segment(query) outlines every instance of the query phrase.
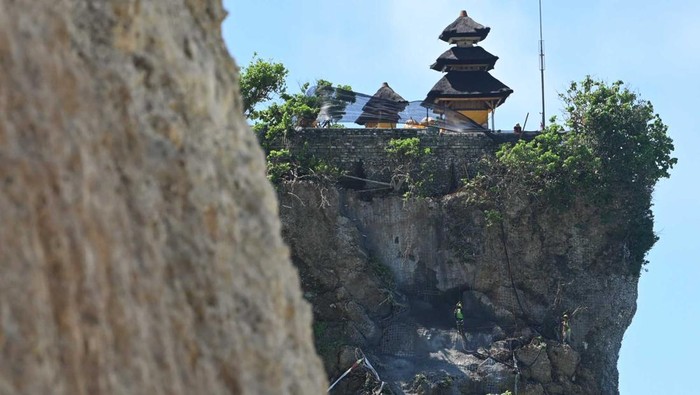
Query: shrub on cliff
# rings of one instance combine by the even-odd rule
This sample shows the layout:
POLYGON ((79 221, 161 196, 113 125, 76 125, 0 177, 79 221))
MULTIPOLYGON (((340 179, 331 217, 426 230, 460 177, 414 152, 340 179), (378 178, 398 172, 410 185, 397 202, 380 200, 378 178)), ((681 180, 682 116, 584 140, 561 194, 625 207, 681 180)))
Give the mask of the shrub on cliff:
POLYGON ((433 180, 434 175, 427 170, 425 158, 433 152, 430 147, 421 147, 420 140, 417 136, 410 138, 405 138, 391 139, 385 148, 385 151, 394 163, 393 164, 392 184, 403 189, 405 198, 416 197, 424 197, 429 195, 429 191, 427 187, 433 180))
POLYGON ((619 81, 609 85, 588 77, 580 83, 572 83, 570 88, 562 98, 566 106, 566 125, 572 137, 579 137, 600 159, 599 165, 603 187, 610 188, 616 184, 627 186, 637 186, 651 190, 659 179, 669 177, 669 171, 678 160, 671 156, 674 147, 671 139, 667 134, 667 127, 654 111, 652 102, 642 100, 619 81))
POLYGON ((563 126, 554 121, 544 132, 531 141, 520 140, 516 143, 503 145, 486 164, 488 170, 468 183, 467 188, 478 201, 501 207, 507 198, 515 194, 532 198, 543 204, 563 208, 567 207, 578 198, 583 198, 600 207, 606 218, 615 222, 615 237, 624 242, 628 250, 628 258, 637 273, 645 262, 644 256, 657 239, 653 231, 653 215, 651 211, 651 195, 658 180, 669 176, 669 171, 678 160, 672 157, 673 141, 667 134, 667 128, 649 101, 642 100, 619 81, 609 84, 588 77, 579 83, 573 83, 565 94, 560 95, 565 105, 565 117, 563 126))
POLYGON ((240 75, 240 89, 243 102, 244 115, 247 117, 254 117, 256 106, 286 92, 286 78, 289 72, 283 64, 264 60, 257 57, 257 53, 255 53, 250 64, 242 69, 240 75))
POLYGON ((282 180, 309 174, 325 176, 338 174, 337 169, 313 157, 301 154, 293 155, 285 144, 285 138, 290 136, 297 128, 314 127, 319 114, 324 106, 332 110, 326 116, 333 127, 342 127, 336 123, 341 119, 347 106, 356 100, 355 95, 350 86, 344 85, 333 86, 331 82, 319 79, 312 90, 308 82, 301 86, 298 93, 287 93, 285 79, 289 73, 283 64, 264 60, 254 57, 252 63, 241 70, 240 84, 244 105, 244 115, 253 122, 253 129, 267 156, 268 178, 276 183, 282 180), (276 98, 276 100, 263 109, 256 109, 256 106, 276 98))

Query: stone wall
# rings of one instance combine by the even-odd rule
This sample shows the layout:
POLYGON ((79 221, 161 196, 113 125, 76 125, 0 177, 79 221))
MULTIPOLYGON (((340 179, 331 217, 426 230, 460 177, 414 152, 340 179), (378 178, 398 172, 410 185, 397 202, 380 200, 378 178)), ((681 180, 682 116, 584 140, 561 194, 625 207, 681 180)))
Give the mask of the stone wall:
POLYGON ((421 170, 433 176, 434 181, 431 189, 436 193, 449 191, 459 180, 473 175, 475 165, 484 154, 493 150, 496 146, 493 140, 484 134, 478 133, 449 133, 441 134, 436 131, 425 129, 306 129, 298 132, 289 140, 291 153, 313 156, 352 174, 357 172, 359 162, 366 177, 373 180, 389 182, 398 163, 387 154, 386 149, 391 139, 419 137, 422 148, 431 148, 431 154, 425 156, 421 162, 421 170))

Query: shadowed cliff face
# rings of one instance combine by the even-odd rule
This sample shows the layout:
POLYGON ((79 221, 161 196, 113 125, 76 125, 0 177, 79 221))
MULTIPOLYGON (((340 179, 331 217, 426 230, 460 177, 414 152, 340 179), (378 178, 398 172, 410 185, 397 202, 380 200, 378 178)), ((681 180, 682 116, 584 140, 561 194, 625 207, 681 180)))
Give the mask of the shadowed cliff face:
POLYGON ((237 70, 225 50, 218 28, 224 16, 220 1, 156 1, 0 0, 0 301, 0 394, 304 394, 323 393, 327 382, 312 345, 310 309, 300 296, 298 278, 280 237, 276 201, 264 174, 263 156, 242 117, 236 83, 237 70))
MULTIPOLYGON (((360 347, 396 393, 443 394, 475 394, 513 392, 517 381, 520 394, 617 394, 617 360, 622 337, 636 310, 637 276, 631 273, 625 243, 614 236, 615 218, 603 220, 597 208, 580 201, 565 210, 552 208, 514 195, 509 201, 501 222, 490 223, 482 211, 470 203, 466 195, 458 193, 434 199, 405 200, 396 196, 376 196, 370 199, 360 193, 312 183, 300 182, 284 184, 280 194, 284 237, 291 246, 293 260, 300 270, 305 295, 313 304, 316 340, 330 376, 335 378, 353 363, 353 347, 360 347), (458 335, 451 309, 459 299, 464 304, 465 337, 458 335), (563 313, 570 313, 572 334, 569 344, 563 345, 559 325, 563 313)), ((345 391, 364 385, 364 375, 344 380, 345 391)))

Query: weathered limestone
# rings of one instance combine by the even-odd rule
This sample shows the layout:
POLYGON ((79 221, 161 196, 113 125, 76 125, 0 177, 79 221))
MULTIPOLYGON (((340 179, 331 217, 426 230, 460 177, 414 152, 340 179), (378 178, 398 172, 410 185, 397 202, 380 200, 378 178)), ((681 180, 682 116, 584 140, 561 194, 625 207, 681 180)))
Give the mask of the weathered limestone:
POLYGON ((312 344, 310 307, 301 298, 298 278, 281 238, 274 193, 265 178, 263 156, 242 117, 236 83, 236 68, 223 46, 219 26, 225 14, 219 0, 140 1, 0 0, 0 291, 0 394, 323 394, 328 383, 312 344))
MULTIPOLYGON (((292 255, 301 272, 304 291, 313 305, 316 321, 332 321, 335 326, 326 325, 324 336, 316 336, 330 375, 338 374, 348 367, 335 365, 340 345, 359 346, 376 360, 383 378, 405 389, 413 387, 414 375, 426 376, 425 386, 446 384, 440 378, 431 381, 432 373, 447 371, 453 379, 453 387, 466 394, 501 393, 514 387, 516 376, 512 354, 519 360, 521 390, 527 393, 590 394, 617 394, 617 359, 622 337, 636 310, 637 278, 625 263, 624 242, 612 236, 610 222, 604 222, 594 206, 579 202, 566 210, 555 210, 532 201, 525 205, 516 195, 503 216, 503 226, 488 226, 483 212, 469 202, 468 196, 458 193, 434 199, 404 200, 401 196, 367 195, 322 184, 297 181, 281 187, 283 233, 292 248, 292 255), (451 310, 458 299, 464 303, 466 337, 457 336, 451 310), (572 315, 570 345, 561 345, 558 323, 564 311, 572 315), (367 317, 374 321, 379 330, 367 323, 367 317)), ((442 390, 425 390, 436 395, 442 390)))

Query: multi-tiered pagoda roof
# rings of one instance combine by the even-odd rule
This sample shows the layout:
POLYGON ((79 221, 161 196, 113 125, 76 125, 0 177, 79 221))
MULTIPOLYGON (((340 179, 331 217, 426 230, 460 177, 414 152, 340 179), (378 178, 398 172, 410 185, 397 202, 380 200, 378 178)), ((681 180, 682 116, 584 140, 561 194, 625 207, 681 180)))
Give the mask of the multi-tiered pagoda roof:
POLYGON ((457 111, 481 124, 486 124, 488 120, 488 115, 504 102, 513 90, 491 75, 489 71, 493 69, 498 58, 476 44, 486 38, 491 29, 476 22, 467 15, 466 11, 462 11, 457 19, 443 30, 439 38, 444 41, 455 45, 442 54, 430 68, 447 73, 433 87, 428 93, 425 102, 446 106, 457 111))

